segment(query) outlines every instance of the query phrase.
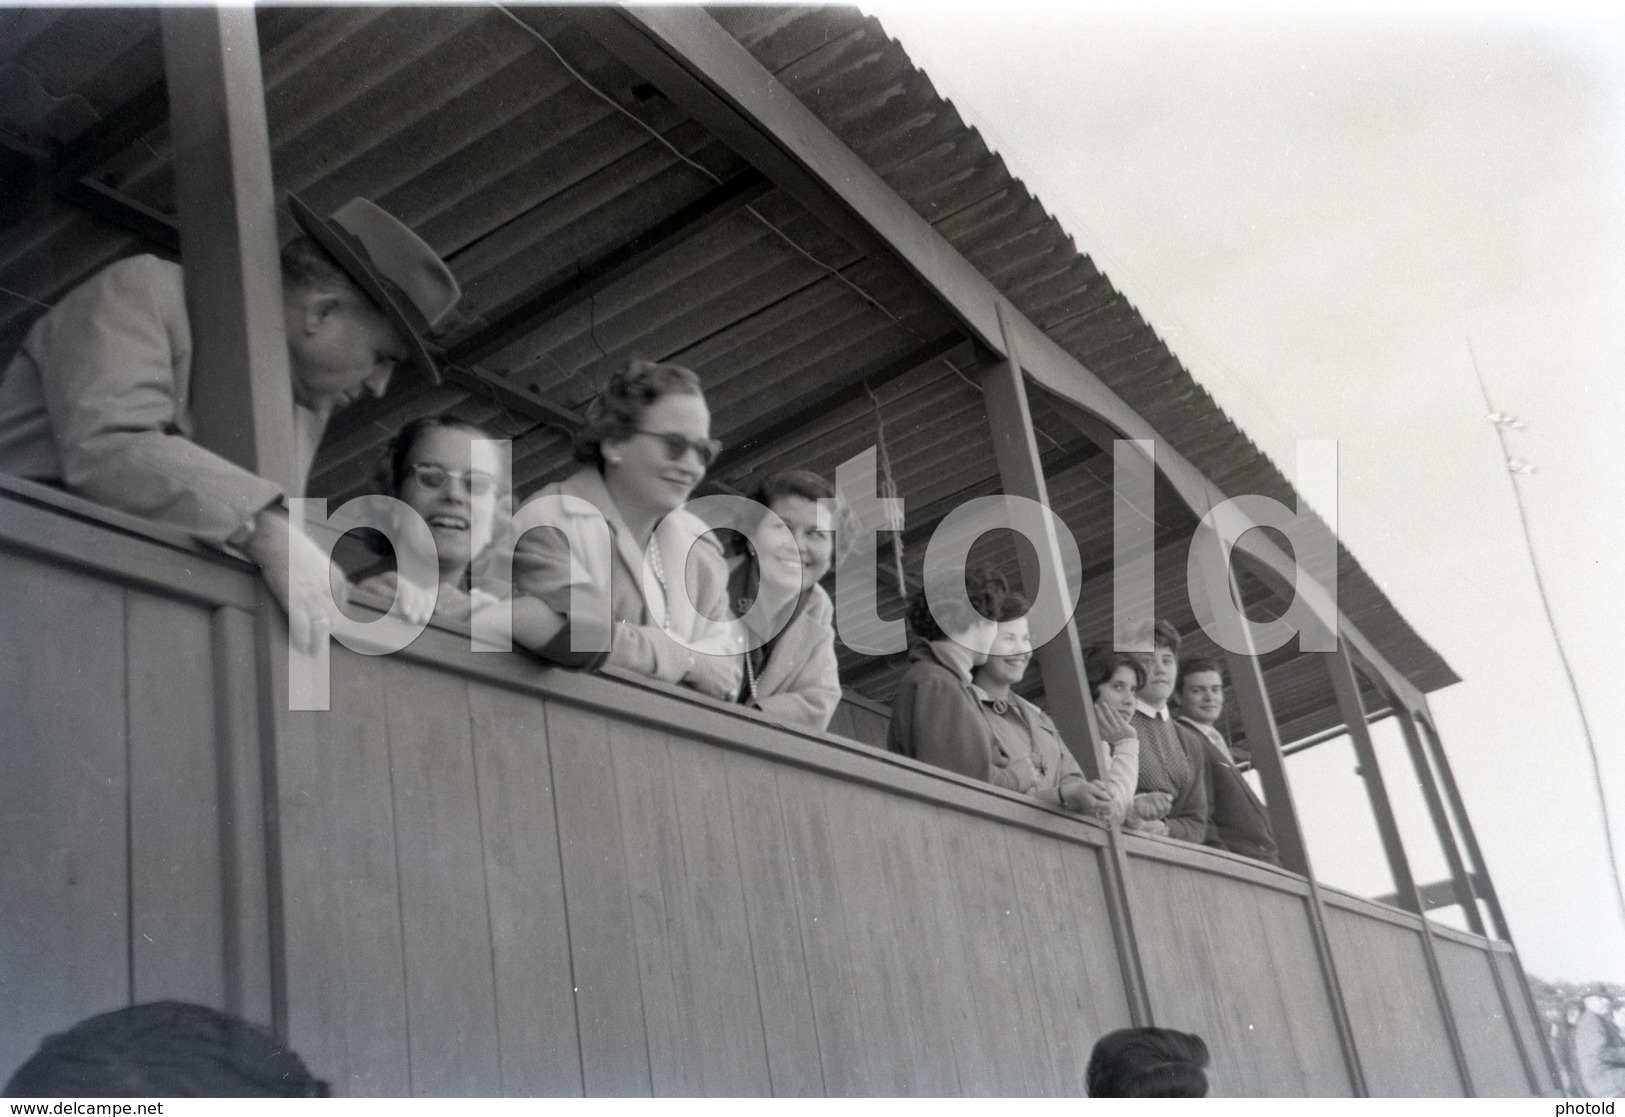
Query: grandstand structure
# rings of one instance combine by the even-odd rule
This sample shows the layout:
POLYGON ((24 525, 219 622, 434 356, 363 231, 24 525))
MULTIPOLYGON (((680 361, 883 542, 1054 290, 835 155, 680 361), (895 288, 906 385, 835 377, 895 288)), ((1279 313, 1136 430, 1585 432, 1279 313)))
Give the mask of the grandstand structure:
MULTIPOLYGON (((1296 507, 1294 489, 873 20, 850 8, 449 6, 0 9, 0 348, 9 353, 44 309, 105 264, 140 251, 185 261, 199 372, 215 405, 198 416, 200 442, 334 506, 367 490, 383 443, 410 418, 448 412, 509 437, 520 495, 562 475, 586 402, 627 356, 681 362, 700 373, 724 450, 707 484, 737 492, 771 469, 834 469, 875 445, 905 506, 900 566, 882 537, 880 615, 896 618, 936 525, 969 499, 1003 492, 1045 502, 1081 552, 1080 606, 1029 682, 1091 775, 1100 763, 1079 648, 1112 634, 1116 443, 1155 445, 1154 492, 1133 501, 1155 553, 1155 610, 1230 667, 1227 701, 1262 782, 1284 867, 1106 827, 884 751, 886 709, 903 657, 840 652, 845 699, 829 734, 800 731, 676 687, 470 650, 467 630, 436 623, 405 652, 371 657, 333 646, 330 710, 291 710, 285 626, 253 568, 171 531, 21 478, 0 483, 0 1076, 47 1033, 119 1004, 166 998, 205 1002, 271 1025, 342 1095, 716 1094, 1079 1094, 1091 1044, 1111 1028, 1153 1023, 1201 1033, 1214 1051, 1214 1090, 1233 1095, 1537 1095, 1557 1092, 1554 1064, 1426 698, 1457 678, 1340 544, 1333 565, 1338 651, 1223 652, 1199 630, 1185 560, 1200 518, 1226 497, 1258 493, 1296 507), (360 195, 395 213, 446 258, 467 293, 441 385, 407 377, 332 423, 307 483, 291 476, 280 307, 252 297, 277 283, 272 222, 291 234, 287 189, 325 213, 360 195), (1333 733, 1352 741, 1381 840, 1396 891, 1382 901, 1316 880, 1283 757, 1333 733), (1369 727, 1394 720, 1451 872, 1443 883, 1414 878, 1369 727)), ((1258 530, 1240 541, 1225 592, 1256 618, 1280 615, 1296 594, 1296 557, 1258 530)), ((1021 580, 1058 541, 990 534, 973 553, 1021 580)))

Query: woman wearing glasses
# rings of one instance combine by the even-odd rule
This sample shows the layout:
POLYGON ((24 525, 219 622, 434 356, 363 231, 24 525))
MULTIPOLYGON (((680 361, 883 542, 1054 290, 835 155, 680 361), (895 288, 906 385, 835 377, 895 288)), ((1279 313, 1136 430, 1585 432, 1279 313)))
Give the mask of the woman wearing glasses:
POLYGON ((535 495, 577 496, 599 512, 610 529, 609 568, 596 568, 602 556, 579 544, 588 530, 532 529, 518 541, 514 554, 513 640, 551 658, 564 658, 569 632, 560 625, 570 611, 572 544, 593 590, 608 592, 612 632, 607 664, 669 682, 682 683, 724 701, 734 701, 742 684, 738 637, 733 629, 708 618, 722 618, 728 598, 726 565, 720 548, 708 527, 683 511, 681 531, 654 530, 689 498, 721 447, 710 436, 710 415, 696 374, 681 366, 634 361, 612 376, 603 393, 590 405, 584 427, 575 435, 574 456, 582 465, 574 474, 535 495), (674 541, 683 535, 700 540, 686 556, 674 541))
POLYGON ((424 621, 431 615, 466 621, 473 606, 496 600, 470 586, 470 571, 474 561, 496 536, 498 496, 505 484, 494 447, 482 441, 492 437, 477 426, 437 415, 411 421, 392 439, 378 470, 377 487, 417 512, 427 524, 435 553, 419 566, 438 568, 438 586, 417 585, 398 576, 395 562, 387 559, 355 576, 357 588, 399 599, 402 612, 409 620, 424 621))

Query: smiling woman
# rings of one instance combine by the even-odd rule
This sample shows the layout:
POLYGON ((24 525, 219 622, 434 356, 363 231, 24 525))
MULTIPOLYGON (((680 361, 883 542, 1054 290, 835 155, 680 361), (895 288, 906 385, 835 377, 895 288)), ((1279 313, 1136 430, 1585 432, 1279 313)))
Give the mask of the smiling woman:
POLYGON ((688 686, 729 702, 739 693, 741 674, 736 636, 709 618, 721 616, 727 597, 727 569, 710 529, 680 509, 721 449, 710 434, 710 414, 697 375, 682 366, 634 360, 615 373, 589 408, 586 422, 576 436, 573 455, 582 464, 574 474, 532 495, 577 497, 602 515, 612 537, 610 567, 581 543, 586 532, 546 528, 527 532, 514 549, 514 641, 552 658, 566 649, 572 590, 583 575, 596 591, 608 594, 613 629, 607 663, 647 676, 688 686), (700 541, 689 555, 676 548, 667 532, 654 530, 663 522, 682 521, 700 541))
MULTIPOLYGON (((467 620, 474 605, 493 600, 487 592, 471 588, 471 567, 497 535, 499 495, 508 487, 491 435, 479 427, 453 419, 430 415, 407 424, 391 441, 377 473, 378 490, 399 500, 404 506, 426 522, 434 554, 422 556, 439 574, 437 586, 418 585, 397 576, 398 563, 385 561, 358 574, 358 588, 397 598, 408 620, 426 620, 431 613, 448 619, 467 620)), ((413 535, 397 529, 395 536, 405 544, 413 535)))

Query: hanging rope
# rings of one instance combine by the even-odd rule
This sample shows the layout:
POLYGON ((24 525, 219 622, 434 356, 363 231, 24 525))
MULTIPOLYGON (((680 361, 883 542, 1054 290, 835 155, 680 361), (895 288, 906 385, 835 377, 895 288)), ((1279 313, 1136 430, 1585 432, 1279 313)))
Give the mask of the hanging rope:
MULTIPOLYGON (((877 462, 880 473, 880 496, 887 500, 897 498, 899 494, 892 471, 881 404, 875 392, 866 382, 864 387, 872 402, 876 426, 877 462)), ((907 596, 907 585, 904 575, 904 551, 902 539, 903 521, 901 516, 892 512, 896 505, 887 504, 887 519, 881 528, 891 533, 892 556, 897 587, 900 595, 907 596)))

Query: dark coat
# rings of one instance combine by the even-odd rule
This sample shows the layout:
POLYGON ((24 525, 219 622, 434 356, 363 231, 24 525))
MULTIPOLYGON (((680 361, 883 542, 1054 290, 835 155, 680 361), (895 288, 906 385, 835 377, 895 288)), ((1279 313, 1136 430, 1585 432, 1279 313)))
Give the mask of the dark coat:
POLYGON ((992 760, 996 743, 971 683, 939 657, 930 643, 920 642, 911 649, 909 665, 902 678, 893 699, 887 746, 890 750, 981 781, 992 782, 992 760))
POLYGON ((1279 854, 1265 807, 1236 766, 1199 728, 1196 732, 1202 739, 1208 763, 1210 803, 1209 826, 1204 844, 1279 866, 1279 854))

